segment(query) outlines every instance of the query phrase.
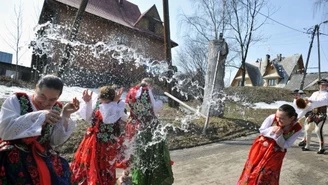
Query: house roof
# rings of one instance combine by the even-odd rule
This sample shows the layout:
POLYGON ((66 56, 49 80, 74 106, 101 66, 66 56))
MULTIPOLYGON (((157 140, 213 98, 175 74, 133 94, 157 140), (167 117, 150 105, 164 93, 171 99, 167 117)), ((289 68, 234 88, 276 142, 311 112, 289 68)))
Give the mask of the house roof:
MULTIPOLYGON (((316 88, 315 85, 318 80, 318 73, 307 73, 304 82, 303 90, 317 90, 317 86, 316 88)), ((290 80, 285 87, 286 88, 292 90, 299 89, 300 87, 301 81, 303 77, 303 74, 294 74, 290 80)), ((328 79, 328 72, 322 72, 321 74, 321 78, 324 79, 328 79)))
POLYGON ((12 61, 12 57, 13 55, 12 54, 0 51, 0 62, 6 63, 10 63, 11 65, 12 61))
POLYGON ((289 78, 289 77, 281 62, 275 59, 276 60, 271 61, 272 63, 271 65, 276 72, 277 73, 273 73, 266 75, 270 70, 270 68, 267 68, 267 69, 263 76, 263 79, 279 78, 280 79, 277 85, 280 86, 285 86, 289 78))
MULTIPOLYGON (((159 39, 163 39, 163 36, 160 36, 148 30, 142 29, 135 27, 135 25, 142 15, 140 11, 138 6, 126 0, 121 0, 124 1, 120 4, 117 0, 89 0, 85 11, 89 13, 105 19, 119 24, 149 35, 155 37, 159 39)), ((54 0, 56 1, 70 6, 78 9, 82 0, 54 0)), ((172 41, 172 47, 179 45, 173 41, 172 41)))
POLYGON ((270 74, 263 77, 265 79, 278 78, 282 78, 279 74, 273 73, 274 74, 270 74))
POLYGON ((259 85, 259 81, 260 79, 258 77, 259 74, 261 77, 260 71, 256 66, 246 63, 246 69, 250 79, 253 85, 254 86, 255 86, 259 85))
MULTIPOLYGON (((155 5, 153 5, 153 6, 140 15, 138 19, 134 24, 135 27, 138 23, 138 21, 139 23, 141 19, 146 16, 148 12, 152 10, 154 8, 156 8, 157 11, 157 9, 155 5)), ((155 20, 162 23, 162 21, 157 19, 157 18, 154 17, 154 21, 155 20)), ((159 18, 159 15, 158 16, 159 18)))
MULTIPOLYGON (((281 60, 278 60, 278 57, 271 60, 270 63, 273 68, 266 68, 265 72, 263 74, 263 79, 277 78, 281 78, 278 84, 277 85, 281 86, 285 86, 294 70, 300 60, 302 60, 302 55, 300 54, 294 54, 294 55, 286 57, 282 57, 281 60), (274 70, 278 73, 275 74, 269 73, 270 70, 274 70)), ((259 69, 260 71, 261 67, 263 70, 267 65, 264 60, 264 62, 255 61, 257 62, 250 63, 259 69)), ((303 68, 303 66, 299 66, 299 68, 303 68)), ((303 65, 302 63, 299 65, 303 65)))
POLYGON ((281 60, 283 61, 277 62, 281 65, 282 65, 287 75, 290 76, 292 73, 295 67, 298 63, 299 60, 302 59, 302 55, 300 54, 293 54, 295 55, 285 57, 281 60))
MULTIPOLYGON (((295 67, 300 59, 302 59, 302 55, 300 54, 293 54, 295 55, 284 57, 282 57, 280 62, 277 58, 275 58, 270 61, 272 65, 273 64, 279 64, 275 66, 277 70, 277 71, 282 78, 284 74, 282 73, 286 73, 289 77, 291 75, 295 67), (282 66, 285 72, 283 72, 280 70, 279 69, 279 65, 282 66)), ((258 67, 258 68, 262 68, 266 67, 265 61, 256 61, 249 64, 251 64, 258 67)), ((262 74, 265 75, 265 74, 266 73, 262 74)))
MULTIPOLYGON (((138 6, 128 1, 124 0, 123 0, 122 4, 118 4, 118 0, 89 0, 85 11, 92 14, 120 24, 128 27, 133 28, 134 23, 135 23, 141 14, 139 9, 138 6)), ((82 0, 54 0, 78 9, 80 5, 81 1, 82 0)))
MULTIPOLYGON (((247 63, 245 63, 247 74, 246 72, 245 78, 248 79, 248 78, 250 79, 253 86, 259 86, 263 84, 263 81, 261 77, 261 73, 258 67, 255 66, 251 64, 247 63)), ((240 80, 242 79, 241 72, 241 67, 238 72, 236 74, 234 80, 240 80)))

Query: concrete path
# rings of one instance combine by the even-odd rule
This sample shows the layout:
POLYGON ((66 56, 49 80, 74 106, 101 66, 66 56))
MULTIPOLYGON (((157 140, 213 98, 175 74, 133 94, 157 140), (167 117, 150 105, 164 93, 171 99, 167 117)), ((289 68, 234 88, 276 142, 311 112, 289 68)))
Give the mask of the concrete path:
MULTIPOLYGON (((235 185, 241 173, 250 148, 253 141, 258 134, 254 134, 246 137, 243 137, 228 141, 223 141, 218 143, 186 149, 171 151, 171 157, 174 162, 173 170, 175 181, 174 185, 235 185)), ((293 147, 289 149, 283 163, 280 179, 280 185, 328 185, 328 149, 325 154, 320 155, 316 153, 318 149, 318 141, 315 133, 313 133, 311 151, 303 151, 297 145, 302 138, 300 138, 295 142, 293 147)), ((326 140, 328 143, 328 126, 325 125, 324 130, 326 140)))
MULTIPOLYGON (((174 162, 173 169, 176 185, 235 185, 241 173, 250 148, 253 141, 258 134, 254 134, 247 137, 243 137, 237 139, 204 146, 187 149, 172 151, 171 153, 171 157, 174 162)), ((322 155, 317 154, 316 152, 318 148, 318 141, 315 134, 313 134, 312 141, 312 151, 302 151, 300 147, 296 146, 301 139, 297 140, 292 148, 288 149, 287 154, 284 160, 280 180, 280 185, 328 185, 328 151, 322 155)), ((324 133, 328 134, 327 124, 324 133)))

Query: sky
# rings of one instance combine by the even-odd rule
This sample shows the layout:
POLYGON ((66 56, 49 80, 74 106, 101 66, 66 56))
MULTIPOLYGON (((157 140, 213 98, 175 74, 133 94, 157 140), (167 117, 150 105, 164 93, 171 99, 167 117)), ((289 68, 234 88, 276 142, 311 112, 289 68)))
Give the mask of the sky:
MULTIPOLYGON (((258 31, 253 34, 262 34, 266 39, 251 46, 247 58, 247 62, 252 62, 260 58, 264 59, 267 53, 274 59, 279 53, 283 56, 290 56, 294 54, 302 54, 305 64, 308 54, 310 39, 310 35, 304 33, 308 29, 326 20, 320 11, 315 14, 314 11, 313 0, 270 0, 270 5, 276 12, 269 17, 280 23, 279 24, 269 19, 264 26, 258 31), (282 24, 287 25, 290 28, 280 25, 282 24)), ((4 1, 0 7, 0 51, 15 53, 5 41, 10 42, 10 34, 15 32, 12 22, 14 19, 14 5, 18 6, 20 1, 23 5, 24 22, 23 27, 24 33, 21 45, 23 56, 18 64, 30 66, 30 51, 25 52, 30 39, 33 38, 33 29, 36 25, 38 12, 41 10, 43 0, 32 0, 26 1, 18 0, 4 1)), ((190 15, 194 11, 190 4, 190 0, 171 0, 169 3, 170 17, 171 39, 180 45, 172 50, 174 64, 177 50, 183 45, 183 35, 187 33, 179 27, 179 23, 181 12, 190 15)), ((161 17, 163 16, 162 0, 128 0, 138 6, 142 14, 155 4, 161 17)), ((321 71, 328 71, 328 36, 320 35, 321 71)), ((317 41, 315 37, 309 62, 309 72, 317 72, 318 52, 317 41)), ((235 74, 236 70, 230 70, 226 72, 226 79, 231 80, 235 74)), ((321 24, 320 31, 328 35, 328 24, 321 24)), ((265 14, 267 10, 263 9, 261 12, 265 14)))

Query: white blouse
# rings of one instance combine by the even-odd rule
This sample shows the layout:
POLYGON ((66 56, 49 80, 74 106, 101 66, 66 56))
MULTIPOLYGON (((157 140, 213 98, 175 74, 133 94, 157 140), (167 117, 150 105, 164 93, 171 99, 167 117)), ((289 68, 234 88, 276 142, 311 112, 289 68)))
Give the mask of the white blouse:
MULTIPOLYGON (((28 95, 29 100, 32 105, 33 112, 27 113, 23 115, 20 115, 21 110, 21 106, 19 101, 15 94, 5 100, 1 108, 0 117, 0 138, 4 140, 12 140, 30 137, 37 136, 41 135, 42 127, 44 123, 45 119, 45 111, 43 110, 38 111, 32 101, 32 95, 28 95)), ((73 120, 69 119, 67 131, 63 125, 65 118, 63 118, 53 126, 53 131, 50 138, 50 145, 54 147, 55 146, 62 144, 69 138, 71 134, 74 130, 77 124, 73 120)))
POLYGON ((307 112, 312 110, 312 109, 324 106, 328 106, 328 92, 326 91, 317 91, 315 92, 307 99, 311 101, 304 110, 303 108, 302 111, 300 114, 304 114, 304 116, 307 112))
MULTIPOLYGON (((119 103, 115 102, 111 102, 106 104, 100 104, 99 106, 99 110, 102 115, 103 119, 104 124, 112 124, 119 120, 120 118, 124 121, 128 120, 127 119, 127 115, 124 113, 125 103, 124 101, 120 101, 119 103)), ((87 120, 85 121, 90 121, 92 114, 92 113, 96 106, 97 99, 93 99, 86 103, 83 100, 80 106, 79 113, 82 119, 87 120)))
MULTIPOLYGON (((291 147, 292 145, 300 135, 301 133, 301 129, 295 133, 290 137, 286 140, 284 138, 282 133, 280 136, 276 136, 278 135, 272 133, 273 128, 272 124, 274 120, 275 116, 275 114, 273 114, 271 115, 265 119, 261 126, 259 130, 262 135, 266 137, 274 139, 279 146, 284 149, 291 147)), ((296 123, 297 122, 293 123, 296 124, 296 123)))

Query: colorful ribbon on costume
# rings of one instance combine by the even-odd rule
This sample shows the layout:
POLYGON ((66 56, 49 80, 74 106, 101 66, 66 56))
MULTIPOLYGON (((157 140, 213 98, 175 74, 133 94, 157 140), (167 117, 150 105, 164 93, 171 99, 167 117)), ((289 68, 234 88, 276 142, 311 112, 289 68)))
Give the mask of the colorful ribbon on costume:
POLYGON ((49 184, 50 181, 51 183, 51 179, 49 170, 45 162, 42 157, 38 154, 38 152, 43 153, 46 151, 41 144, 37 141, 37 137, 31 137, 27 138, 23 138, 22 141, 27 144, 29 144, 33 147, 31 148, 33 156, 37 165, 37 169, 39 174, 40 182, 41 185, 45 185, 49 184))

